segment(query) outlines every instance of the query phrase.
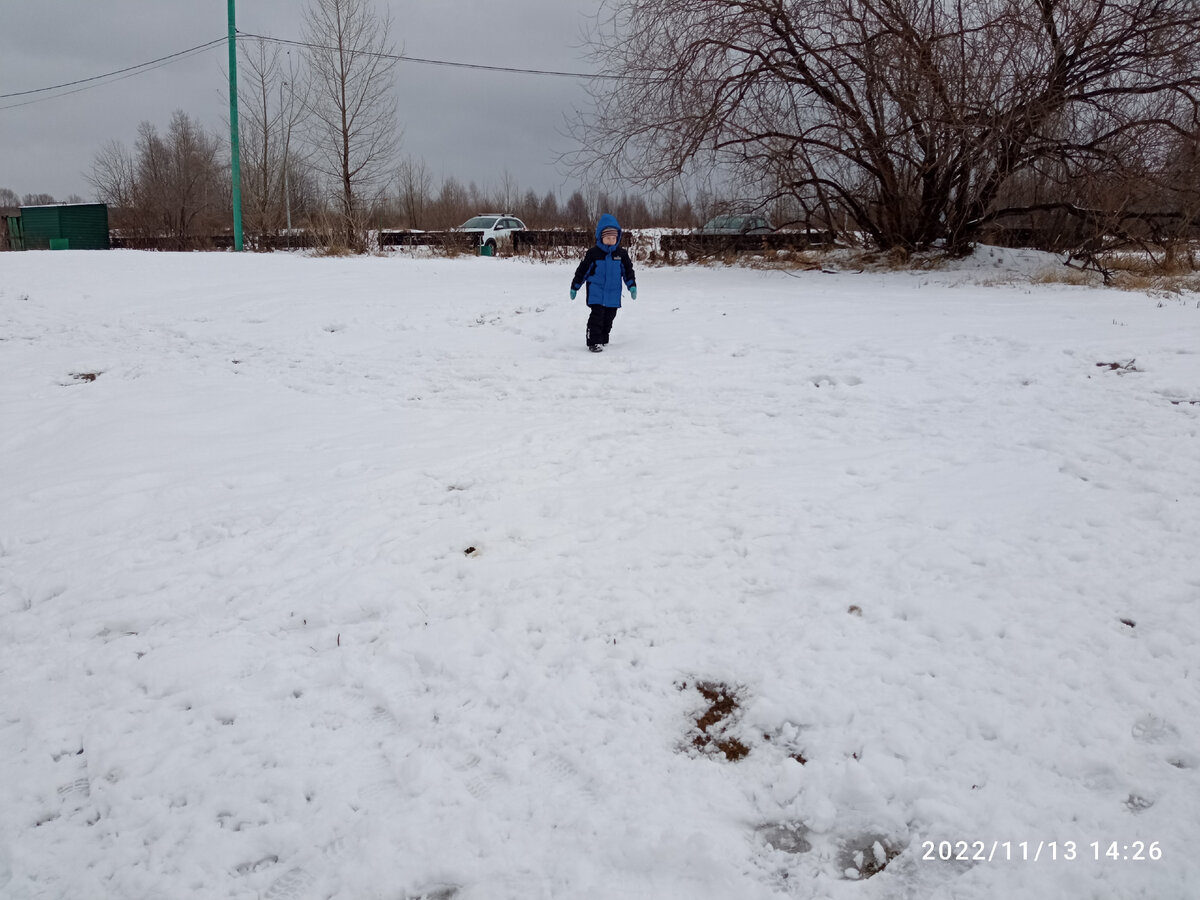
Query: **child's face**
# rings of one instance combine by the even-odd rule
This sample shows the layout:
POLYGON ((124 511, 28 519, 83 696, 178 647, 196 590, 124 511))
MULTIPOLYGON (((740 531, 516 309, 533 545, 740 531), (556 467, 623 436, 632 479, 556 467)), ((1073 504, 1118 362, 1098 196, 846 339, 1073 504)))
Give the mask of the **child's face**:
POLYGON ((602 242, 607 246, 614 246, 617 242, 617 233, 607 232, 602 234, 602 242))

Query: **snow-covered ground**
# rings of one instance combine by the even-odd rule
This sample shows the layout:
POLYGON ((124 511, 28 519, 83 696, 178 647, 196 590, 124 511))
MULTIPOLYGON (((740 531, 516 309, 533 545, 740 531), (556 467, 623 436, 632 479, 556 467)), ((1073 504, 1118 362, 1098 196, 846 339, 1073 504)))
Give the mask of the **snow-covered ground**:
POLYGON ((1194 898, 1200 895, 1200 316, 1197 299, 1028 283, 1030 256, 982 250, 971 267, 942 272, 829 274, 714 267, 639 268, 639 297, 619 313, 608 353, 585 352, 583 302, 566 299, 573 263, 123 252, 0 253, 0 896, 7 900, 413 900, 609 900, 1194 898))

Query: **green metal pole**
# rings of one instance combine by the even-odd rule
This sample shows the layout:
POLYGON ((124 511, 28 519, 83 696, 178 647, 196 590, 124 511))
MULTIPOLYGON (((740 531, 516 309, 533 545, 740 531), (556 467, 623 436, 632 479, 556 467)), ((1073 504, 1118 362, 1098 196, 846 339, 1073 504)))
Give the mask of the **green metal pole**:
POLYGON ((240 176, 240 150, 238 122, 237 60, 235 14, 235 0, 228 0, 228 25, 230 112, 232 198, 234 241, 234 250, 238 252, 243 251, 243 241, 240 176))

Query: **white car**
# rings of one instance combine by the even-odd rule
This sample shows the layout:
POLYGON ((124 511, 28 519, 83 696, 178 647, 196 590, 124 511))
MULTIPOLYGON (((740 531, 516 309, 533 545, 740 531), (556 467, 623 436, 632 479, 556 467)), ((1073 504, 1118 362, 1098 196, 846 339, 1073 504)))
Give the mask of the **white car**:
POLYGON ((502 242, 511 242, 511 236, 513 232, 526 230, 525 223, 510 214, 484 214, 473 217, 453 230, 461 232, 474 232, 480 234, 480 247, 488 249, 493 253, 502 242))

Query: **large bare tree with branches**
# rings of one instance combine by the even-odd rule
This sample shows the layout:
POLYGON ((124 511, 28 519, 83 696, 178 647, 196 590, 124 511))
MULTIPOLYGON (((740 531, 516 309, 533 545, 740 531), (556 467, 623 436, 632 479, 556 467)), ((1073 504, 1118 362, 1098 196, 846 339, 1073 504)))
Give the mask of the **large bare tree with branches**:
POLYGON ((398 208, 408 228, 425 228, 432 185, 432 176, 424 160, 409 157, 401 164, 396 173, 398 208))
POLYGON ((363 225, 371 204, 380 196, 401 139, 397 124, 392 72, 397 61, 389 36, 391 25, 390 16, 376 14, 369 0, 315 0, 305 13, 304 34, 312 82, 309 108, 314 165, 333 183, 343 237, 349 246, 360 250, 364 242, 363 225))
MULTIPOLYGON (((1180 140, 1195 142, 1200 113, 1200 5, 1192 0, 609 0, 593 46, 605 79, 597 80, 595 113, 583 119, 581 168, 613 170, 641 182, 662 183, 692 170, 720 169, 759 204, 787 197, 803 210, 805 218, 863 233, 883 248, 919 249, 941 244, 953 252, 965 249, 988 221, 1005 213, 997 200, 1015 176, 1045 167, 1073 178, 1134 167, 1153 169, 1180 140)), ((1065 190, 1053 201, 1068 210, 1082 201, 1065 190)))
POLYGON ((260 39, 239 43, 242 75, 239 84, 242 194, 248 228, 255 234, 273 233, 290 224, 290 188, 299 180, 293 176, 303 155, 293 137, 300 125, 307 102, 308 82, 301 60, 279 46, 260 39))
POLYGON ((94 158, 87 179, 94 190, 96 198, 109 206, 115 227, 120 228, 129 224, 121 220, 133 204, 137 175, 134 157, 123 143, 114 140, 106 143, 94 158))
POLYGON ((187 247, 198 237, 212 232, 228 211, 229 184, 223 143, 180 109, 172 115, 165 137, 148 121, 141 124, 135 150, 136 155, 134 205, 144 229, 157 229, 158 234, 172 238, 180 249, 187 247))
POLYGON ((132 152, 119 142, 108 142, 94 159, 88 178, 99 200, 113 207, 113 225, 135 236, 169 242, 170 246, 183 249, 195 246, 197 241, 219 230, 220 223, 228 218, 228 164, 223 155, 223 142, 179 109, 172 116, 165 136, 151 122, 142 122, 132 152))

